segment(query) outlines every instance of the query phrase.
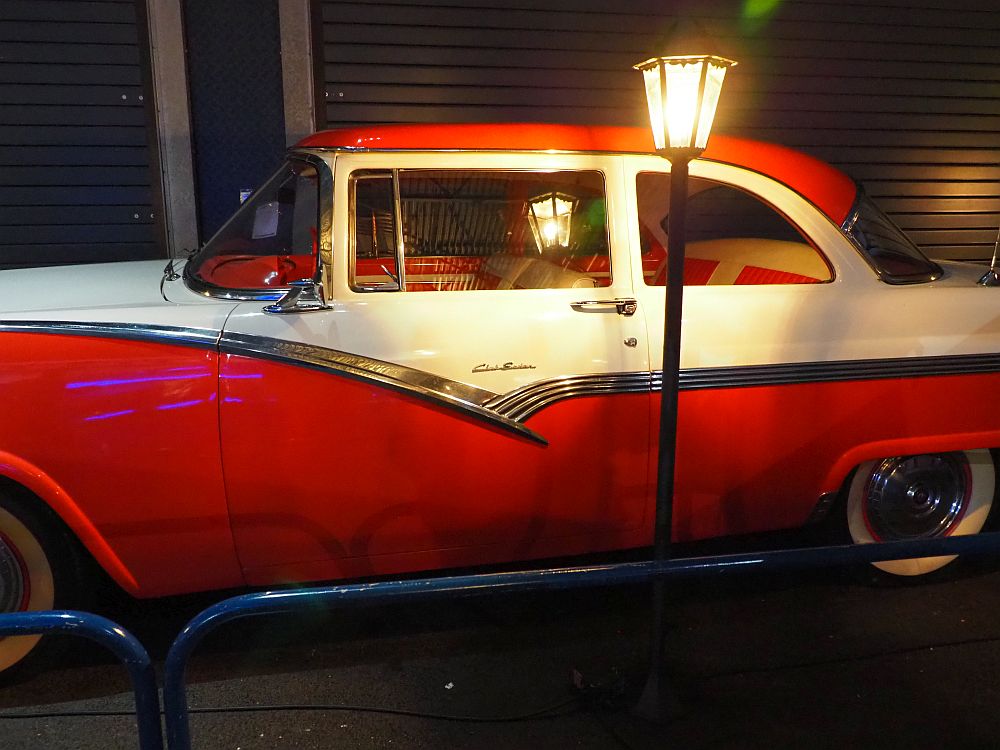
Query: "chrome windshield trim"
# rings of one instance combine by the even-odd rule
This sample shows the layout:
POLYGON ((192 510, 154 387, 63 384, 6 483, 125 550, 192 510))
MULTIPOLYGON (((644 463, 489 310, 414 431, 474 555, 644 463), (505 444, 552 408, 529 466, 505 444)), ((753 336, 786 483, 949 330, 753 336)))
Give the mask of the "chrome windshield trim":
POLYGON ((270 360, 338 374, 364 381, 377 383, 388 388, 451 408, 544 445, 548 442, 537 433, 517 421, 489 409, 485 404, 496 397, 495 393, 426 372, 393 363, 332 349, 301 343, 247 334, 224 333, 219 343, 219 352, 241 356, 254 356, 270 360))
POLYGON ((0 320, 0 332, 69 335, 109 338, 138 341, 148 341, 203 348, 215 349, 220 337, 220 332, 214 329, 117 322, 89 322, 30 320, 0 320))
POLYGON ((216 286, 195 277, 188 270, 189 264, 184 267, 183 277, 185 284, 189 290, 205 297, 230 301, 258 301, 263 302, 279 300, 286 293, 290 287, 277 287, 272 291, 267 291, 247 289, 231 289, 216 286))
MULTIPOLYGON (((319 181, 318 187, 319 191, 318 208, 319 212, 317 238, 319 243, 313 280, 321 281, 323 257, 332 258, 333 196, 334 184, 332 171, 328 162, 318 155, 305 151, 289 151, 287 158, 305 162, 316 168, 319 181)), ((234 213, 198 251, 193 253, 183 269, 183 281, 190 290, 205 297, 238 301, 276 301, 289 291, 289 287, 276 287, 272 289, 220 287, 195 277, 191 271, 192 261, 196 259, 200 251, 218 234, 225 230, 238 214, 234 213)))

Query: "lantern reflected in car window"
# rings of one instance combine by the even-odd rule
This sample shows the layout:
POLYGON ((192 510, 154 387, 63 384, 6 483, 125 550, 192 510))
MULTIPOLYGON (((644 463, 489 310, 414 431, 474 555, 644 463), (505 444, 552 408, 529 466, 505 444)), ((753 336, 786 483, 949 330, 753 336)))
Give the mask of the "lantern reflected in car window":
POLYGON ((535 197, 528 201, 527 216, 539 253, 548 250, 569 247, 573 215, 579 199, 563 193, 551 192, 535 197))

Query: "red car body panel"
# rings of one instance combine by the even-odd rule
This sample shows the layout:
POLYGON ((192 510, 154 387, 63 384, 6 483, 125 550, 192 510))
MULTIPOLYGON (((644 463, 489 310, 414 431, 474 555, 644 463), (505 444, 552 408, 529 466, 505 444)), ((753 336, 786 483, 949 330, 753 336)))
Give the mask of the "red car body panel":
MULTIPOLYGON (((217 354, 183 347, 82 337, 22 334, 13 338, 16 352, 32 370, 31 385, 10 398, 0 436, 19 453, 0 456, 0 473, 22 483, 49 503, 118 583, 134 595, 149 596, 239 585, 384 574, 431 568, 567 555, 650 543, 654 467, 647 455, 648 440, 655 442, 659 395, 625 394, 564 400, 533 415, 527 425, 550 440, 548 447, 489 428, 433 404, 365 382, 243 356, 223 355, 219 394, 216 390, 217 354), (613 411, 637 425, 601 444, 584 426, 613 411), (3 425, 34 421, 66 424, 63 434, 3 434, 3 425), (614 476, 601 474, 587 456, 597 450, 614 450, 614 476), (430 439, 449 450, 434 452, 400 450, 430 439), (489 454, 493 475, 468 470, 489 454), (436 502, 414 502, 431 488, 436 502), (222 453, 215 420, 221 411, 222 453), (344 439, 317 440, 324 432, 344 439)), ((1000 445, 1000 432, 983 404, 1000 386, 1000 375, 985 374, 686 391, 680 395, 678 476, 673 538, 680 541, 804 524, 820 495, 838 490, 849 470, 863 460, 889 455, 1000 445), (954 395, 946 408, 927 408, 945 388, 954 395), (780 431, 789 450, 778 450, 764 438, 780 431), (716 414, 727 414, 728 431, 719 432, 716 414)))
MULTIPOLYGON (((995 416, 982 407, 1000 388, 1000 374, 972 375, 816 383, 687 391, 679 394, 676 495, 673 538, 687 540, 802 526, 815 508, 817 497, 838 491, 851 470, 861 462, 885 456, 985 448, 1000 444, 995 416), (947 404, 939 403, 942 392, 952 393, 947 404), (775 445, 772 436, 780 433, 783 445, 775 445), (726 428, 720 430, 719 415, 725 415, 726 428)), ((654 392, 654 435, 658 434, 659 394, 654 392)))
POLYGON ((0 461, 0 472, 34 491, 60 515, 100 564, 131 594, 148 596, 240 585, 243 579, 235 557, 226 504, 219 449, 216 352, 162 344, 73 336, 5 334, 5 370, 4 417, 0 422, 0 443, 11 450, 0 461), (60 425, 59 429, 25 429, 31 425, 60 425))
POLYGON ((568 400, 547 408, 531 419, 531 428, 545 431, 548 446, 489 427, 436 405, 368 382, 242 356, 224 356, 221 375, 221 419, 227 490, 239 554, 250 580, 261 583, 295 579, 304 568, 321 578, 438 567, 442 558, 454 564, 485 563, 512 559, 533 558, 613 548, 625 537, 641 543, 644 514, 649 513, 648 393, 568 400), (604 420, 640 426, 613 436, 595 436, 589 426, 604 420), (611 473, 586 456, 597 450, 612 450, 611 473), (235 435, 262 435, 260 439, 236 440, 235 435), (484 472, 483 456, 493 471, 484 472))

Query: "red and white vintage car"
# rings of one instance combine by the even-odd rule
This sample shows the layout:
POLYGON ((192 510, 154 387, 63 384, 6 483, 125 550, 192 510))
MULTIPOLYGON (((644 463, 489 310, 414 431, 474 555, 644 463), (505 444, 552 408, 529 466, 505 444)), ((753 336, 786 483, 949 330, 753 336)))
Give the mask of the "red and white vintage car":
MULTIPOLYGON (((648 130, 526 125, 380 126, 318 133, 291 150, 284 165, 195 256, 165 270, 161 261, 0 273, 0 611, 73 605, 88 555, 124 590, 140 598, 235 586, 368 576, 639 547, 652 541, 670 163, 654 155, 648 130)), ((994 292, 977 286, 982 267, 930 261, 839 170, 782 147, 718 136, 691 166, 674 539, 689 540, 794 527, 818 520, 844 524, 856 542, 977 532, 992 506, 1000 422, 990 405, 1000 384, 1000 324, 994 292)), ((0 667, 18 662, 33 642, 9 639, 0 646, 0 667)), ((890 572, 918 575, 947 559, 881 563, 890 572)))

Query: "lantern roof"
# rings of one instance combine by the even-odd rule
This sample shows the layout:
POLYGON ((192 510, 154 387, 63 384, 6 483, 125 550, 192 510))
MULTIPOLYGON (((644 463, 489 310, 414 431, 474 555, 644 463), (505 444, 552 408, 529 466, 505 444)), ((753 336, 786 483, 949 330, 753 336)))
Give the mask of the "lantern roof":
POLYGON ((715 38, 708 34, 701 24, 689 18, 682 18, 675 22, 663 37, 658 39, 648 60, 635 66, 637 68, 641 67, 648 63, 662 59, 688 59, 700 57, 712 57, 726 62, 735 66, 736 62, 727 58, 719 53, 719 46, 715 38))
MULTIPOLYGON (((321 131, 300 141, 295 148, 347 150, 423 150, 534 151, 624 153, 651 154, 655 152, 649 127, 586 126, 519 123, 498 124, 414 124, 370 126, 321 131)), ((712 135, 707 150, 698 158, 734 165, 764 174, 788 186, 813 203, 838 225, 843 223, 854 203, 857 189, 853 180, 841 171, 821 160, 779 145, 721 135, 712 135)))

